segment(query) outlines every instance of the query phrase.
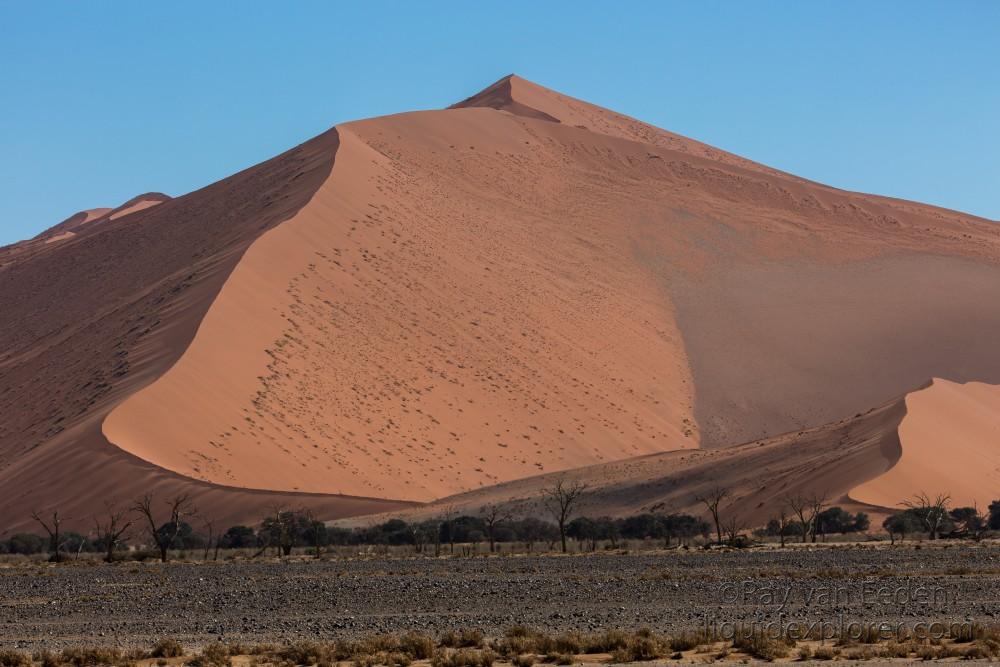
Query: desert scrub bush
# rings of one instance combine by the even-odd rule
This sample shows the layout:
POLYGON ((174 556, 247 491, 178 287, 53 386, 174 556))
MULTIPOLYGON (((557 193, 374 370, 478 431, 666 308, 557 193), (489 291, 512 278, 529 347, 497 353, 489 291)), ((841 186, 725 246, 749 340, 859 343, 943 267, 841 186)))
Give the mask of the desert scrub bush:
POLYGON ((517 636, 515 637, 503 637, 494 644, 497 651, 502 655, 508 658, 529 653, 540 653, 537 650, 537 643, 533 638, 517 636))
POLYGON ((98 647, 70 647, 62 650, 60 657, 60 662, 78 667, 94 667, 104 665, 117 665, 122 663, 122 653, 118 648, 98 647))
POLYGON ((408 654, 397 651, 381 652, 375 654, 359 655, 354 659, 353 664, 356 667, 373 667, 376 665, 387 667, 408 667, 412 663, 412 659, 408 654))
POLYGON ((757 631, 748 632, 738 631, 733 641, 733 648, 737 649, 748 654, 753 657, 761 660, 770 661, 788 656, 790 647, 785 641, 772 638, 763 632, 757 631))
POLYGON ((828 661, 836 659, 840 651, 830 646, 822 645, 813 650, 812 659, 820 661, 828 661))
POLYGON ((553 652, 555 644, 554 640, 550 635, 519 625, 507 629, 505 636, 496 642, 495 646, 500 653, 506 657, 529 653, 541 655, 553 652))
POLYGON ((579 633, 570 632, 558 635, 554 640, 553 648, 555 653, 562 654, 578 654, 582 652, 584 643, 579 633))
POLYGON ((184 652, 183 646, 176 640, 172 639, 160 639, 153 647, 150 652, 151 657, 158 658, 174 658, 183 656, 184 652))
POLYGON ((252 648, 240 642, 231 642, 225 646, 230 656, 237 656, 252 655, 252 648))
POLYGON ((611 653, 619 649, 625 648, 628 644, 631 637, 629 633, 619 630, 606 630, 605 632, 585 636, 583 639, 583 652, 588 654, 601 653, 611 653))
POLYGON ((58 655, 51 651, 46 649, 47 650, 36 651, 32 656, 32 661, 39 664, 42 667, 59 667, 61 663, 58 655))
POLYGON ((977 640, 972 644, 966 647, 961 650, 961 657, 965 659, 993 659, 1000 655, 1000 643, 992 639, 985 639, 983 640, 977 640))
POLYGON ((123 654, 123 659, 132 662, 149 659, 151 656, 149 650, 138 648, 136 647, 125 650, 123 654))
POLYGON ((669 643, 665 644, 651 634, 637 634, 629 637, 626 645, 615 649, 611 653, 612 662, 619 663, 656 660, 667 656, 672 650, 669 643))
POLYGON ((0 649, 0 666, 5 667, 31 667, 32 663, 31 659, 27 654, 20 651, 7 649, 0 649))
POLYGON ((419 660, 430 659, 433 655, 435 647, 436 648, 434 640, 430 636, 415 632, 408 632, 400 637, 398 641, 399 650, 409 655, 414 659, 419 660))
POLYGON ((844 652, 844 656, 847 660, 860 661, 870 661, 880 654, 870 645, 862 645, 844 652))
POLYGON ((216 643, 205 646, 198 655, 188 659, 184 662, 191 667, 231 667, 232 663, 229 651, 227 647, 219 643, 216 643))
POLYGON ((533 667, 536 662, 536 658, 532 655, 523 654, 512 657, 511 662, 514 667, 533 667))
POLYGON ((576 662, 576 658, 574 654, 570 653, 557 653, 550 656, 549 657, 552 663, 556 665, 571 665, 576 662))
POLYGON ((881 657, 890 658, 908 658, 911 652, 911 646, 907 644, 899 642, 895 640, 891 640, 883 645, 879 646, 879 653, 881 657))
MULTIPOLYGON (((306 666, 316 664, 330 662, 331 654, 330 645, 312 641, 301 641, 276 649, 274 655, 281 661, 287 663, 306 666)), ((369 654, 376 652, 372 650, 369 654)))
POLYGON ((496 658, 496 653, 490 650, 478 651, 468 648, 451 649, 443 648, 436 650, 431 659, 431 667, 491 667, 496 658))
POLYGON ((648 661, 657 659, 663 657, 665 653, 664 648, 658 640, 652 635, 637 635, 628 642, 627 649, 633 661, 648 661))
POLYGON ((441 634, 438 642, 440 646, 450 648, 480 648, 483 646, 484 638, 482 631, 475 629, 462 629, 458 631, 447 631, 441 634))
POLYGON ((696 631, 684 631, 676 635, 671 636, 666 642, 670 649, 676 652, 680 652, 693 649, 700 645, 708 644, 712 644, 720 640, 719 637, 703 628, 696 631))

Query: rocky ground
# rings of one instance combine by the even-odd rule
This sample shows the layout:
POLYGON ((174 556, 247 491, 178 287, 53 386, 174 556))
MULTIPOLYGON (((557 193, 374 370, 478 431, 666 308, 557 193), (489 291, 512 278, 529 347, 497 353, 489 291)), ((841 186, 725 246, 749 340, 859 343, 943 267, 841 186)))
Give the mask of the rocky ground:
POLYGON ((903 622, 972 620, 1000 624, 1000 548, 996 545, 925 545, 921 548, 851 547, 710 552, 693 550, 635 554, 603 553, 590 555, 299 560, 224 561, 205 563, 156 563, 17 565, 0 568, 0 641, 6 647, 35 648, 97 643, 148 646, 157 638, 171 636, 191 646, 212 641, 283 641, 304 638, 324 639, 409 630, 434 632, 472 626, 494 635, 517 623, 548 631, 651 628, 667 633, 712 622, 855 620, 903 622))

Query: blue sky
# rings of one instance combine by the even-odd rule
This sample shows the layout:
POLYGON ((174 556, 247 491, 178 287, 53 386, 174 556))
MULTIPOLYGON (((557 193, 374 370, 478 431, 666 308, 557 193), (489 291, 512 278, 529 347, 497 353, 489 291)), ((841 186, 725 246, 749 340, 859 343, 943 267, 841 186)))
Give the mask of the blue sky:
POLYGON ((1000 220, 1000 2, 758 2, 620 3, 264 2, 0 2, 0 244, 28 237, 84 208, 116 205, 145 190, 181 195, 276 154, 339 122, 407 110, 442 107, 468 96, 509 72, 781 169, 834 186, 920 200, 1000 220))

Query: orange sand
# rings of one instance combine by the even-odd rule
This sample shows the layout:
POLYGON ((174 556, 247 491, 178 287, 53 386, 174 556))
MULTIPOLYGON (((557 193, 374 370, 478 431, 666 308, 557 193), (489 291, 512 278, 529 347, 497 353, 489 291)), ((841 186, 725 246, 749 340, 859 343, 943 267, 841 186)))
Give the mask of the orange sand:
POLYGON ((935 379, 930 387, 910 394, 906 399, 907 413, 899 428, 902 455, 897 464, 883 474, 853 489, 849 495, 857 501, 894 508, 920 491, 933 497, 942 494, 950 495, 952 507, 977 506, 984 511, 992 501, 1000 499, 1000 386, 974 382, 963 384, 935 379))

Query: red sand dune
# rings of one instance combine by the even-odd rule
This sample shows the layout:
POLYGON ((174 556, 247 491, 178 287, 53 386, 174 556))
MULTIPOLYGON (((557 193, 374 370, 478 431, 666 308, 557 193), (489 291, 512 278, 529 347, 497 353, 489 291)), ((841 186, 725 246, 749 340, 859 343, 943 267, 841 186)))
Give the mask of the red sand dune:
MULTIPOLYGON (((732 479, 750 503, 773 502, 769 477, 781 473, 789 483, 819 485, 838 497, 889 469, 901 457, 897 433, 903 396, 935 377, 1000 384, 1000 309, 985 307, 1000 298, 1000 227, 987 220, 920 204, 837 190, 774 170, 511 76, 451 108, 347 123, 277 158, 196 192, 146 208, 142 196, 66 241, 27 251, 0 250, 0 303, 15 316, 0 325, 0 506, 15 525, 34 507, 59 505, 85 516, 109 493, 124 500, 143 488, 196 490, 202 503, 226 520, 252 520, 271 503, 311 503, 328 518, 399 509, 402 501, 429 501, 460 493, 531 487, 537 475, 568 471, 605 480, 607 507, 690 504, 695 480, 732 479), (670 493, 657 492, 652 477, 672 484, 670 493), (892 405, 893 417, 871 424, 892 405)), ((915 458, 933 455, 934 447, 914 448, 915 458)))

